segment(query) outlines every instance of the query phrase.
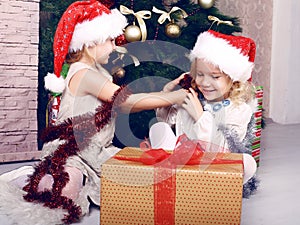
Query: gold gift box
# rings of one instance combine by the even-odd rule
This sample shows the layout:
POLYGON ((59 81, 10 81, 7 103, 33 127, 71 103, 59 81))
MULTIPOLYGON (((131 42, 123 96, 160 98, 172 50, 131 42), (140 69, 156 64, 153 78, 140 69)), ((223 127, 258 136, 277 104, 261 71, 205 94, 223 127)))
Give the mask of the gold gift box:
MULTIPOLYGON (((224 224, 232 225, 240 223, 242 200, 243 178, 243 167, 242 163, 235 163, 231 164, 223 164, 183 166, 177 166, 176 171, 176 181, 175 214, 175 224, 207 225, 224 224)), ((113 158, 102 164, 101 189, 100 225, 115 225, 134 224, 153 225, 158 224, 155 219, 155 209, 154 166, 141 164, 143 163, 122 160, 118 160, 113 158)), ((126 147, 117 154, 118 156, 133 157, 139 158, 142 153, 141 149, 126 147)), ((223 153, 222 158, 241 161, 243 155, 231 153, 223 153)), ((204 153, 204 157, 214 157, 214 153, 204 153)))

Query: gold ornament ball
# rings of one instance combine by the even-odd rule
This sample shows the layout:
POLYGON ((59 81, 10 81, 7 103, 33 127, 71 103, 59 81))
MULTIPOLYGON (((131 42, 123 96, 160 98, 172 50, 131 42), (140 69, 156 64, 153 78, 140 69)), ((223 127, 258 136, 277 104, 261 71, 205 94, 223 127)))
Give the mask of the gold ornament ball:
POLYGON ((211 8, 214 4, 214 0, 198 0, 198 2, 200 6, 201 7, 205 9, 207 9, 211 8))
POLYGON ((113 76, 117 77, 118 78, 123 78, 125 75, 125 70, 121 67, 115 66, 117 67, 113 67, 111 73, 112 71, 113 76))
POLYGON ((131 25, 127 27, 126 28, 124 34, 127 41, 130 42, 140 41, 141 39, 141 35, 142 37, 141 31, 139 27, 135 25, 131 25))
POLYGON ((179 25, 178 25, 175 23, 170 22, 172 23, 167 24, 165 28, 165 32, 168 37, 173 38, 177 38, 179 37, 181 33, 181 29, 180 29, 179 25))

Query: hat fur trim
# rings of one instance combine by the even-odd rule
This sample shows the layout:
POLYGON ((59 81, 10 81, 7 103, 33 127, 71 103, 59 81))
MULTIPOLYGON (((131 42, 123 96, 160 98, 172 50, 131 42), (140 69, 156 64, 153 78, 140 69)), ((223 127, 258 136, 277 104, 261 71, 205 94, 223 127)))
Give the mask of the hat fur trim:
POLYGON ((104 43, 107 38, 115 38, 123 33, 123 29, 127 26, 127 20, 125 16, 120 13, 117 9, 113 9, 110 14, 103 13, 102 15, 98 16, 91 20, 87 20, 81 23, 78 23, 75 27, 71 42, 69 47, 69 51, 73 51, 82 50, 84 44, 88 47, 96 45, 94 43, 104 43))
POLYGON ((231 77, 233 81, 238 81, 245 82, 250 79, 254 63, 249 61, 249 56, 242 54, 241 50, 237 48, 230 44, 227 40, 217 37, 212 34, 208 32, 204 32, 198 36, 196 43, 189 56, 190 60, 192 61, 196 58, 202 59, 207 62, 219 67, 219 69, 231 77))

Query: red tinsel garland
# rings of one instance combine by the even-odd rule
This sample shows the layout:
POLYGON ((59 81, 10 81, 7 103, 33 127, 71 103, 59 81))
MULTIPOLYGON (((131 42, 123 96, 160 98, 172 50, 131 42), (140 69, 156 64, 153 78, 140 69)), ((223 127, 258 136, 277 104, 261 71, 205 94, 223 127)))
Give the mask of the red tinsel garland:
POLYGON ((126 87, 120 87, 114 94, 112 102, 105 102, 97 108, 95 114, 91 114, 89 113, 69 119, 58 125, 48 127, 45 131, 42 138, 46 143, 57 139, 61 140, 65 140, 65 143, 58 146, 54 153, 44 159, 35 167, 35 171, 29 178, 29 183, 22 189, 28 193, 24 197, 24 199, 30 202, 36 201, 37 202, 44 203, 44 206, 51 208, 57 208, 61 207, 67 210, 68 214, 63 218, 63 222, 67 224, 73 223, 79 219, 81 215, 81 208, 75 204, 73 200, 61 195, 63 189, 69 181, 69 175, 64 171, 64 167, 68 158, 69 157, 75 155, 83 149, 89 144, 90 139, 106 125, 110 122, 112 117, 116 112, 113 108, 117 109, 128 97, 131 93, 126 87), (54 182, 52 186, 52 191, 48 190, 40 192, 38 190, 38 186, 42 178, 45 174, 50 174, 53 176, 54 182), (75 139, 74 131, 76 131, 76 137, 75 139))

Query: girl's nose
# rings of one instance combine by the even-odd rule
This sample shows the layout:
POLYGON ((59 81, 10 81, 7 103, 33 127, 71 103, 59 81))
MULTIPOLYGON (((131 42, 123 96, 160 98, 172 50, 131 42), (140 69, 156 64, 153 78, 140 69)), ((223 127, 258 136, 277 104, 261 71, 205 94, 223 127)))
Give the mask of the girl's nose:
POLYGON ((200 83, 201 83, 201 86, 206 87, 210 86, 211 83, 209 78, 206 76, 204 76, 200 83))

